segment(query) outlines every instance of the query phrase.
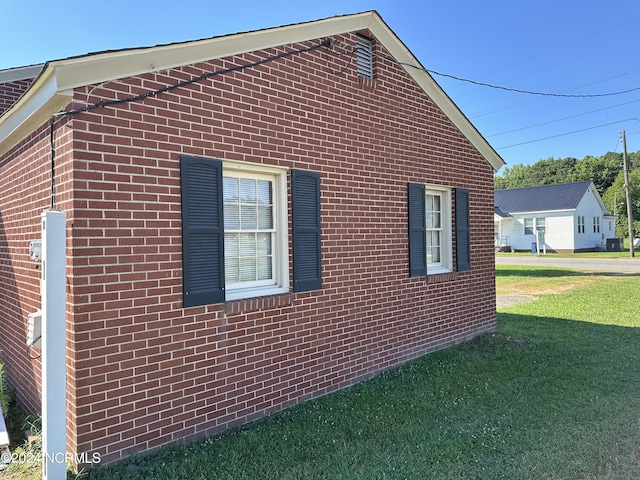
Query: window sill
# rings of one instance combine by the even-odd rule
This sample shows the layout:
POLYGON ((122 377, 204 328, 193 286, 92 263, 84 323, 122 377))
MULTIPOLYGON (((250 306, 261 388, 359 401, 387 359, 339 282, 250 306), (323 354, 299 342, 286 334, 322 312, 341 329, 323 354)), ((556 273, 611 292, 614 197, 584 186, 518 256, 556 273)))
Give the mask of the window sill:
POLYGON ((246 298, 226 301, 224 305, 225 314, 240 314, 254 311, 258 311, 268 309, 287 307, 292 305, 294 300, 294 294, 287 292, 286 293, 250 298, 246 298))
POLYGON ((226 301, 232 301, 260 297, 283 294, 289 292, 289 289, 274 285, 270 285, 266 286, 261 286, 249 288, 235 289, 226 289, 225 296, 226 301))
POLYGON ((451 268, 446 266, 437 265, 439 266, 431 266, 427 265, 427 274, 430 275, 449 274, 454 272, 455 271, 451 268))
POLYGON ((449 272, 447 273, 442 273, 428 274, 427 279, 427 284, 434 284, 448 282, 457 280, 457 276, 458 276, 457 272, 449 272))

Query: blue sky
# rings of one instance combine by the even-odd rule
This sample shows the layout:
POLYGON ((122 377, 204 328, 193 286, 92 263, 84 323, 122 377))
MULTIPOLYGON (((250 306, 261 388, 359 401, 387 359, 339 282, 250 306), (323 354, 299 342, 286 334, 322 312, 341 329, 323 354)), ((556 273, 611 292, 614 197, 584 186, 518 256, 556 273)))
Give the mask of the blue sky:
POLYGON ((517 163, 532 163, 543 158, 584 157, 614 151, 621 152, 620 131, 627 131, 628 151, 640 150, 640 2, 633 0, 610 2, 599 0, 533 0, 529 1, 427 0, 325 0, 320 2, 264 1, 220 1, 112 0, 105 2, 70 0, 15 2, 4 0, 1 4, 3 27, 0 31, 0 69, 26 65, 97 51, 177 42, 294 23, 375 9, 427 69, 475 81, 522 90, 577 95, 610 93, 639 88, 626 94, 587 98, 563 98, 522 94, 472 84, 433 74, 436 80, 510 166, 517 163))

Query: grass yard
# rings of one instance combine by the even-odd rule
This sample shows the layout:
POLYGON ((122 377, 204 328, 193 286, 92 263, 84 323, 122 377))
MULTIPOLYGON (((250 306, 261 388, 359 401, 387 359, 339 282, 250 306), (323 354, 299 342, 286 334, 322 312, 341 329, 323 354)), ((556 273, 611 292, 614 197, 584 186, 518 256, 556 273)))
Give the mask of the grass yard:
MULTIPOLYGON (((498 332, 428 356, 354 387, 290 409, 261 420, 185 446, 178 445, 110 467, 83 472, 78 478, 95 479, 426 479, 640 479, 640 319, 636 313, 640 300, 640 276, 615 276, 536 267, 497 266, 496 283, 497 294, 527 294, 536 300, 498 311, 498 332)), ((40 478, 39 466, 15 465, 1 473, 0 477, 30 480, 40 478)))
POLYGON ((498 266, 497 289, 513 290, 516 284, 539 295, 539 299, 498 312, 498 332, 425 357, 349 389, 298 406, 253 423, 186 446, 175 446, 107 468, 95 469, 82 476, 88 479, 327 479, 625 479, 640 478, 640 320, 637 311, 640 300, 640 276, 610 277, 548 269, 525 269, 498 266))
MULTIPOLYGON (((627 248, 617 252, 615 251, 609 252, 605 251, 597 252, 565 253, 554 253, 548 252, 545 256, 551 258, 601 258, 605 259, 616 258, 623 258, 628 259, 630 256, 629 248, 627 248)), ((531 256, 531 251, 525 251, 523 252, 495 252, 496 256, 531 256)), ((624 244, 628 245, 626 239, 624 244)), ((638 250, 636 247, 636 255, 638 250)))
POLYGON ((617 278, 609 274, 591 272, 585 273, 563 268, 531 267, 512 265, 497 265, 496 270, 496 295, 507 295, 511 294, 540 296, 538 295, 561 293, 598 282, 602 282, 617 278))

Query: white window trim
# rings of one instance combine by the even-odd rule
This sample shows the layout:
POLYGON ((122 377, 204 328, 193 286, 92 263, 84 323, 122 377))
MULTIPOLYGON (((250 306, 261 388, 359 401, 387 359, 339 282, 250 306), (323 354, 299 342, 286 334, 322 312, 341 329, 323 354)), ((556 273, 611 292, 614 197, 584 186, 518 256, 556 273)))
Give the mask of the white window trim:
POLYGON ((264 175, 273 177, 274 225, 276 232, 273 248, 274 258, 272 267, 275 284, 242 288, 225 289, 225 301, 279 294, 288 293, 290 288, 289 271, 289 262, 287 180, 288 168, 261 165, 230 160, 223 160, 223 177, 226 173, 252 175, 264 175))
POLYGON ((523 220, 524 236, 534 236, 535 234, 535 217, 525 217, 523 220), (526 223, 527 220, 531 220, 531 233, 527 233, 527 228, 529 228, 526 223))
POLYGON ((425 190, 425 207, 426 205, 426 194, 438 194, 442 196, 441 209, 442 232, 441 243, 441 262, 435 263, 427 263, 427 275, 449 273, 453 271, 453 261, 452 230, 453 226, 452 209, 452 189, 440 186, 430 185, 427 184, 425 190))
POLYGON ((577 218, 577 233, 580 234, 584 234, 585 232, 585 216, 583 215, 578 215, 577 218))

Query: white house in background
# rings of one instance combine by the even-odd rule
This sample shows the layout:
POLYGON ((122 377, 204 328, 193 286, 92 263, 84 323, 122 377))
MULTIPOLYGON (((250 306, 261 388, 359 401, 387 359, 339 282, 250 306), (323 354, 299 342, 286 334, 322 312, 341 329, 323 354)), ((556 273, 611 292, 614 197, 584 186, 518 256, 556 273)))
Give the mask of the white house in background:
POLYGON ((607 248, 607 239, 615 238, 615 217, 608 213, 600 195, 591 181, 548 185, 495 191, 494 212, 494 219, 496 248, 511 250, 531 250, 533 242, 541 250, 560 252, 573 252, 598 250, 607 248))

